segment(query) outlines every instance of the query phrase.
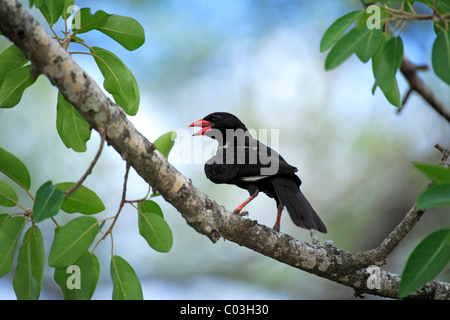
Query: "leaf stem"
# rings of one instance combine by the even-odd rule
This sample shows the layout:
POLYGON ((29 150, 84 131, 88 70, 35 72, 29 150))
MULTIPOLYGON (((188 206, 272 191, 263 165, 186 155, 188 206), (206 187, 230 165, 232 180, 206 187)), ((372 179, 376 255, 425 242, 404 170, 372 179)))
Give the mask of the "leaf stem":
MULTIPOLYGON (((112 240, 112 230, 122 210, 124 205, 127 201, 125 200, 126 196, 126 189, 128 178, 129 173, 131 165, 127 162, 126 165, 126 170, 125 174, 121 201, 117 212, 113 219, 113 221, 111 225, 108 229, 98 241, 94 247, 93 251, 101 241, 105 239, 108 234, 111 236, 111 242, 112 240)), ((112 252, 112 247, 111 249, 111 254, 112 252)), ((112 241, 112 246, 113 246, 113 242, 112 241)))
POLYGON ((91 174, 93 168, 97 162, 102 152, 105 140, 105 135, 100 132, 99 132, 101 139, 101 140, 98 151, 86 172, 74 186, 66 192, 66 198, 68 197, 75 192, 78 187, 86 180, 87 176, 91 174))

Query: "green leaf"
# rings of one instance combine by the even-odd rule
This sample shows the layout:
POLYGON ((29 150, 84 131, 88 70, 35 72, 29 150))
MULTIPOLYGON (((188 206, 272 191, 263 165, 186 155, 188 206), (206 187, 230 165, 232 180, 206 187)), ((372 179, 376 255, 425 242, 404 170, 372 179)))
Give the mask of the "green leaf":
POLYGON ((6 183, 2 181, 0 181, 0 205, 3 206, 8 207, 12 207, 16 206, 18 202, 18 198, 17 194, 13 188, 6 183))
POLYGON ((36 0, 35 3, 35 7, 39 9, 46 20, 50 25, 51 18, 49 10, 46 5, 45 0, 36 0))
POLYGON ((12 215, 8 214, 4 213, 6 214, 0 214, 0 228, 2 227, 3 223, 4 223, 12 217, 10 216, 12 215))
POLYGON ((366 62, 374 55, 378 48, 382 40, 383 36, 383 31, 380 29, 373 28, 375 29, 369 29, 365 37, 363 38, 355 49, 355 52, 362 62, 366 62))
POLYGON ((424 210, 424 209, 450 205, 450 183, 443 183, 439 184, 433 185, 423 191, 419 197, 416 204, 417 208, 424 210))
POLYGON ((391 85, 384 84, 380 84, 380 87, 387 100, 393 105, 397 107, 401 107, 401 96, 398 88, 398 84, 396 79, 394 78, 391 83, 391 85))
POLYGON ((59 211, 65 197, 65 193, 60 190, 56 189, 53 185, 51 181, 47 181, 37 190, 33 207, 33 217, 35 222, 40 222, 47 218, 55 216, 59 211))
POLYGON ((54 267, 66 267, 72 264, 76 261, 86 252, 93 241, 98 231, 98 221, 93 217, 82 216, 72 220, 64 226, 56 234, 49 253, 48 262, 49 266, 54 267))
POLYGON ((413 165, 428 177, 428 178, 436 183, 450 183, 450 168, 445 168, 438 165, 436 165, 425 163, 413 163, 413 165))
POLYGON ((74 6, 74 0, 64 0, 63 10, 61 15, 64 20, 67 20, 70 16, 72 12, 75 7, 74 6))
POLYGON ((330 70, 337 67, 349 58, 355 51, 360 45, 360 42, 363 41, 370 31, 370 29, 366 28, 359 29, 357 28, 353 28, 338 41, 333 47, 328 54, 325 61, 325 69, 330 70))
POLYGON ((59 91, 57 102, 57 112, 56 125, 59 136, 67 148, 71 148, 77 152, 85 152, 87 148, 86 142, 90 139, 91 133, 90 126, 86 121, 70 103, 66 101, 59 91))
POLYGON ((116 41, 128 50, 132 51, 140 47, 144 43, 145 39, 145 33, 143 27, 134 19, 130 17, 122 16, 113 14, 109 16, 106 23, 101 27, 96 29, 107 35, 116 41))
POLYGON ((143 298, 142 288, 139 280, 133 268, 120 256, 114 255, 111 260, 110 269, 111 276, 113 283, 113 289, 112 298, 115 300, 142 300, 143 298))
POLYGON ((380 51, 374 66, 374 73, 376 81, 375 82, 374 87, 379 86, 382 88, 383 92, 389 88, 392 88, 393 82, 395 79, 395 75, 402 62, 403 56, 403 45, 401 37, 393 37, 388 40, 384 44, 380 51))
POLYGON ((19 252, 17 267, 14 274, 13 283, 14 290, 18 299, 21 300, 38 300, 42 286, 42 281, 44 269, 44 245, 42 233, 37 226, 31 226, 25 234, 22 246, 19 252))
POLYGON ((23 217, 12 217, 4 220, 0 228, 0 278, 11 271, 12 263, 17 243, 20 236, 27 220, 23 217))
POLYGON ((139 89, 135 77, 122 61, 114 54, 107 50, 93 46, 91 52, 96 62, 96 63, 105 79, 103 85, 106 90, 112 95, 116 103, 120 105, 128 115, 135 115, 139 107, 140 97, 139 89))
POLYGON ((39 9, 49 24, 51 26, 57 22, 62 13, 64 8, 65 0, 37 0, 29 3, 31 8, 33 2, 37 9, 39 9))
POLYGON ((447 265, 450 261, 450 229, 442 229, 433 232, 420 242, 410 255, 404 269, 399 286, 399 297, 404 297, 421 288, 428 282, 434 279, 447 265))
POLYGON ((322 38, 320 44, 320 52, 323 52, 327 50, 331 47, 338 41, 341 36, 350 26, 362 13, 362 10, 359 10, 350 12, 339 18, 327 29, 322 38))
POLYGON ((147 212, 151 213, 156 214, 163 218, 164 216, 162 211, 159 205, 155 202, 151 200, 145 200, 147 201, 139 202, 138 205, 138 210, 142 213, 147 212))
POLYGON ((78 34, 85 33, 94 29, 100 28, 107 22, 109 15, 101 10, 97 11, 93 16, 91 13, 90 8, 82 8, 75 13, 72 22, 71 30, 72 29, 74 33, 78 34))
MULTIPOLYGON (((86 187, 81 185, 77 189, 77 190, 64 200, 61 209, 68 213, 73 213, 78 212, 83 214, 90 215, 98 213, 106 209, 102 201, 95 192, 86 187)), ((55 185, 55 188, 65 192, 72 188, 76 184, 71 182, 64 183, 59 183, 55 185)))
POLYGON ((52 25, 56 23, 59 19, 63 11, 64 7, 64 0, 44 0, 45 3, 49 13, 50 19, 49 24, 52 25))
POLYGON ((29 72, 30 70, 30 66, 25 66, 13 70, 6 76, 0 89, 0 108, 11 108, 15 106, 19 103, 26 88, 32 85, 37 80, 32 78, 29 72))
POLYGON ((20 49, 16 45, 12 45, 4 50, 0 55, 0 89, 3 82, 6 77, 14 70, 22 66, 29 61, 26 59, 20 49))
POLYGON ((100 271, 98 258, 93 254, 86 252, 72 265, 67 267, 55 268, 54 277, 55 281, 62 290, 64 299, 67 300, 90 300, 95 291, 99 276, 100 271))
POLYGON ((25 165, 16 157, 12 154, 1 148, 0 149, 0 172, 2 172, 14 181, 20 186, 24 189, 29 190, 31 183, 30 175, 25 165))
POLYGON ((373 73, 375 78, 375 82, 372 89, 372 93, 373 95, 378 85, 388 101, 394 106, 401 107, 401 96, 398 88, 398 84, 395 75, 396 71, 401 64, 401 59, 398 63, 398 57, 402 58, 402 54, 398 55, 399 51, 397 51, 397 69, 395 67, 391 67, 390 73, 386 71, 390 68, 386 67, 391 61, 393 57, 389 57, 390 48, 386 52, 385 46, 388 41, 387 37, 382 37, 382 40, 377 51, 372 58, 372 65, 373 73), (381 67, 384 71, 383 72, 379 71, 381 67))
POLYGON ((151 204, 150 206, 148 202, 140 208, 143 210, 152 210, 150 211, 144 211, 138 210, 138 220, 139 232, 153 249, 160 252, 167 252, 171 249, 173 242, 173 237, 172 232, 170 228, 164 219, 161 215, 159 206, 155 203, 151 204), (158 207, 157 209, 155 205, 158 207))
POLYGON ((176 138, 177 138, 177 135, 175 131, 171 131, 159 137, 154 143, 154 144, 159 152, 163 154, 167 159, 169 154, 169 153, 173 146, 176 138))
POLYGON ((437 37, 433 45, 432 52, 432 63, 433 69, 437 76, 439 77, 448 84, 450 84, 450 28, 445 32, 440 32, 437 37))

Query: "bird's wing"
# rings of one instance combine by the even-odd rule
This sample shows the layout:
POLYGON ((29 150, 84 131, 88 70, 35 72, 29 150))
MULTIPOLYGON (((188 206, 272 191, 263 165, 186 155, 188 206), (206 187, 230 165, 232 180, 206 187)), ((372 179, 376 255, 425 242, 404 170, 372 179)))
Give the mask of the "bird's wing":
POLYGON ((256 145, 237 146, 234 150, 234 157, 236 164, 240 167, 236 177, 244 181, 250 182, 276 175, 285 174, 291 174, 296 172, 297 168, 288 164, 276 151, 258 141, 256 145))

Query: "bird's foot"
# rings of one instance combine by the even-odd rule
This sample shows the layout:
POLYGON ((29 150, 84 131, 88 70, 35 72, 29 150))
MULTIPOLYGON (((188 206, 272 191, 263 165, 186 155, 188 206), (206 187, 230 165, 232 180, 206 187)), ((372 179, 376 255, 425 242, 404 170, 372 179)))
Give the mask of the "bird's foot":
POLYGON ((246 216, 248 216, 248 211, 242 211, 241 213, 241 211, 237 209, 233 211, 233 214, 237 215, 241 217, 246 216))
POLYGON ((273 228, 273 230, 277 231, 275 232, 280 232, 280 224, 276 223, 273 228))

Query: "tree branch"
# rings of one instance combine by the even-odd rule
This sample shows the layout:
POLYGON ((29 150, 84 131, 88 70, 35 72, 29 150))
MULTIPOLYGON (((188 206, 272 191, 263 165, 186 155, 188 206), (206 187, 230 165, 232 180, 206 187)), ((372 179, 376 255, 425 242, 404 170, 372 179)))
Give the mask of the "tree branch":
POLYGON ((445 106, 426 85, 418 75, 418 70, 424 70, 423 66, 417 66, 415 65, 405 57, 404 57, 401 65, 400 70, 408 82, 411 90, 416 92, 437 112, 449 122, 450 122, 450 110, 445 107, 445 106))
MULTIPOLYGON (((285 234, 279 233, 252 220, 234 215, 192 185, 191 181, 179 172, 156 150, 155 146, 136 130, 120 107, 110 101, 94 81, 74 61, 69 55, 16 0, 1 0, 0 5, 0 30, 19 47, 27 58, 31 60, 33 72, 35 76, 41 73, 47 76, 63 95, 79 112, 92 128, 102 133, 107 141, 136 171, 145 180, 182 214, 188 224, 197 231, 215 242, 223 238, 294 267, 353 288, 358 294, 367 293, 393 298, 397 297, 400 276, 380 269, 379 278, 380 288, 369 289, 367 283, 370 273, 367 267, 374 264, 381 265, 386 257, 415 223, 402 222, 382 244, 378 251, 355 254, 334 247, 329 243, 324 246, 299 241, 285 234)), ((410 296, 414 298, 441 299, 450 299, 450 284, 433 281, 410 296)), ((418 212, 414 211, 410 215, 414 222, 417 218, 418 212)))

